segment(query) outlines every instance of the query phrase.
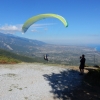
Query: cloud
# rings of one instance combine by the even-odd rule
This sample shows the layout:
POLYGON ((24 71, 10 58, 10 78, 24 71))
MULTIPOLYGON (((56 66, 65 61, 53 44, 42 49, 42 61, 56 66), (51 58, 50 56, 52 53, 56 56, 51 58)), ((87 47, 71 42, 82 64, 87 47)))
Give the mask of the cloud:
POLYGON ((57 23, 48 23, 44 24, 34 24, 30 27, 35 28, 44 28, 46 26, 55 25, 57 23))
POLYGON ((47 29, 49 28, 44 28, 45 31, 49 30, 47 29))
POLYGON ((21 32, 21 29, 22 25, 21 24, 17 25, 11 25, 5 24, 7 25, 0 26, 0 32, 7 34, 13 34, 17 32, 21 32))
POLYGON ((96 37, 100 36, 99 34, 93 34, 90 36, 96 37))
POLYGON ((56 24, 54 23, 50 23, 46 24, 35 24, 31 26, 31 32, 32 32, 36 33, 34 32, 38 33, 42 33, 43 31, 47 31, 48 30, 47 26, 56 24), (41 29, 43 30, 40 30, 41 29))
POLYGON ((32 32, 40 32, 38 30, 34 29, 32 30, 30 31, 32 32))
MULTIPOLYGON (((0 24, 0 31, 1 33, 10 34, 14 34, 18 32, 22 33, 22 24, 12 25, 6 24, 1 26, 0 24)), ((46 31, 48 29, 46 27, 50 25, 53 25, 57 23, 47 23, 45 24, 33 24, 31 27, 31 32, 39 32, 38 28, 40 28, 46 31)))
POLYGON ((31 32, 36 33, 45 33, 43 32, 48 30, 48 28, 43 28, 42 30, 36 29, 32 29, 31 32))

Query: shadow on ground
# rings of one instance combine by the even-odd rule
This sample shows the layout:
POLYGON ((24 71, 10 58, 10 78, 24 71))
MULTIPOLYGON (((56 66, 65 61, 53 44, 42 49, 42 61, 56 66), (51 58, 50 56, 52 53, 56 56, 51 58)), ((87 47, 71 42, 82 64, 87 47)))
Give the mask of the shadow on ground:
MULTIPOLYGON (((43 75, 46 81, 48 81, 50 86, 51 86, 52 90, 52 91, 49 92, 53 93, 54 97, 54 99, 63 100, 100 100, 100 85, 98 86, 94 85, 96 86, 90 84, 86 81, 85 81, 87 78, 88 74, 91 71, 95 69, 91 69, 87 68, 84 70, 88 70, 89 72, 85 74, 86 75, 80 76, 78 71, 74 70, 70 70, 62 71, 58 73, 53 73, 48 75, 48 74, 43 75)), ((88 77, 89 80, 91 78, 89 77, 88 77)))
POLYGON ((100 75, 98 70, 95 69, 97 68, 92 68, 94 67, 90 68, 86 68, 84 69, 89 71, 88 72, 84 77, 82 81, 82 82, 81 86, 78 87, 73 91, 72 92, 73 95, 70 95, 71 99, 72 100, 100 100, 100 75))
POLYGON ((43 75, 46 81, 48 81, 50 86, 51 86, 52 90, 52 91, 49 92, 53 93, 54 97, 54 99, 67 100, 72 100, 71 97, 73 95, 72 91, 78 86, 81 84, 82 80, 82 77, 84 76, 80 76, 78 71, 72 70, 65 70, 67 71, 62 71, 58 73, 53 73, 48 75, 48 74, 43 75))

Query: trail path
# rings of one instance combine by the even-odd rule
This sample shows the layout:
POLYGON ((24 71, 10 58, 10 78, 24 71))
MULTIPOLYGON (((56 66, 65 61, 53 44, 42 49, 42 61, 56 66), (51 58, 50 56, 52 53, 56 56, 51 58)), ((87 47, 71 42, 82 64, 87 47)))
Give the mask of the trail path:
POLYGON ((71 100, 69 96, 69 95, 73 89, 80 85, 82 77, 80 76, 78 71, 72 70, 75 67, 65 66, 56 66, 48 65, 38 64, 22 63, 24 64, 4 65, 0 65, 0 100, 71 100))

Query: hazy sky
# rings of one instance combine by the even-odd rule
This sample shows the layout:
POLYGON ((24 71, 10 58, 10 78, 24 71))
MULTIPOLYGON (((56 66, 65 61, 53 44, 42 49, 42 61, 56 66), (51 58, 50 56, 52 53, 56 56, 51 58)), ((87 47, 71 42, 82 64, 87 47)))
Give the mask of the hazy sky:
POLYGON ((39 40, 49 43, 62 44, 100 44, 100 4, 100 0, 0 0, 0 32, 5 33, 15 34, 15 35, 23 37, 32 39, 39 40), (25 34, 22 34, 21 29, 22 26, 27 19, 34 16, 39 14, 43 14, 44 13, 52 13, 60 15, 64 17, 68 22, 68 26, 69 25, 66 29, 64 26, 58 19, 52 18, 48 18, 37 22, 32 26, 31 26, 25 34))

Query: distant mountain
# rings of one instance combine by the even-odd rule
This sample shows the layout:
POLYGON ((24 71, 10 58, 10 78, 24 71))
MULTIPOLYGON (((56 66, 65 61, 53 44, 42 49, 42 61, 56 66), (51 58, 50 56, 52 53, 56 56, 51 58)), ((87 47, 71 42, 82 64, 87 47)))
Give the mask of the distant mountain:
POLYGON ((15 52, 19 54, 21 54, 25 55, 26 53, 26 56, 29 52, 33 51, 31 52, 34 52, 38 50, 37 48, 42 46, 45 45, 46 45, 46 43, 39 41, 30 39, 24 38, 9 34, 6 34, 0 33, 0 48, 15 52))
POLYGON ((42 61, 45 54, 47 54, 48 55, 49 63, 53 63, 69 65, 75 65, 79 66, 80 62, 80 61, 79 57, 83 54, 85 54, 86 60, 86 65, 92 65, 96 64, 100 65, 100 52, 97 51, 93 48, 85 46, 66 45, 53 45, 47 44, 43 42, 35 40, 24 38, 9 34, 6 34, 0 33, 0 48, 16 53, 20 55, 20 54, 26 56, 34 58, 34 60, 38 60, 38 62, 41 62, 42 61))

